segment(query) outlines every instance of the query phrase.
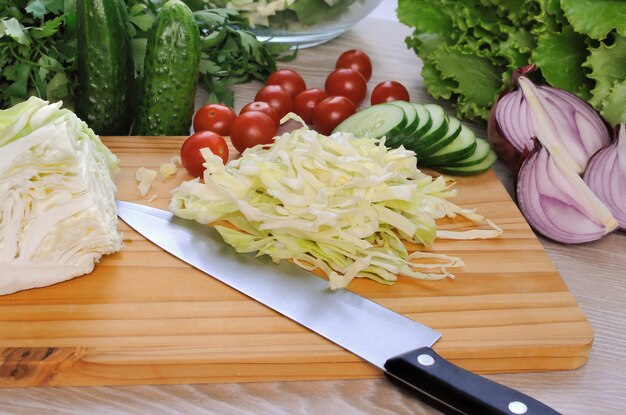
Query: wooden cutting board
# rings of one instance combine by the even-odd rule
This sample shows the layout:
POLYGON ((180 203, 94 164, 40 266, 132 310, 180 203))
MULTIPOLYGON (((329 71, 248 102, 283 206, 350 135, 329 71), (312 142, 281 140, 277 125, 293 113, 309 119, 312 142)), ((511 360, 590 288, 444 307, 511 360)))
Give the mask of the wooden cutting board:
MULTIPOLYGON (((127 237, 123 251, 102 259, 93 273, 64 283, 0 297, 0 387, 193 383, 339 379, 379 377, 383 374, 355 356, 271 310, 176 259, 132 231, 123 222, 119 226, 127 237)), ((480 373, 576 369, 586 362, 593 340, 593 331, 570 292, 517 208, 494 173, 490 171, 482 175, 458 179, 456 203, 464 207, 473 207, 503 228, 505 233, 497 239, 468 241, 436 241, 435 250, 463 258, 466 265, 450 280, 428 282, 402 278, 392 287, 365 280, 354 281, 349 288, 359 294, 440 331, 443 336, 434 349, 454 363, 480 373)), ((176 176, 164 183, 158 176, 146 197, 140 197, 133 174, 138 167, 156 168, 178 153, 183 137, 109 137, 102 139, 122 161, 122 171, 118 178, 118 198, 163 208, 169 203, 169 191, 188 177, 181 167, 176 176)), ((462 222, 447 228, 463 227, 462 222)))

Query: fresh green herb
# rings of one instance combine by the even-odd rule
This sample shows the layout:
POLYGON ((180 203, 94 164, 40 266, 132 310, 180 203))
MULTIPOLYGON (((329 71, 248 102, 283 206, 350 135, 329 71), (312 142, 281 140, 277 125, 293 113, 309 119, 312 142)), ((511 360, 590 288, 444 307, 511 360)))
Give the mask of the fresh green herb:
MULTIPOLYGON (((53 102, 63 99, 65 107, 73 108, 74 93, 77 83, 76 50, 76 11, 75 0, 0 0, 0 108, 7 108, 32 96, 37 96, 53 102)), ((187 1, 193 9, 201 31, 202 54, 200 83, 209 91, 209 101, 233 105, 233 85, 256 79, 264 81, 276 68, 276 61, 286 61, 295 57, 295 53, 286 53, 287 47, 258 41, 248 30, 248 21, 234 10, 222 9, 208 9, 215 4, 204 0, 187 1)), ((138 81, 142 75, 148 35, 162 2, 147 0, 126 0, 131 26, 129 30, 132 38, 133 55, 138 81)))
POLYGON ((208 103, 222 103, 233 107, 234 95, 231 86, 253 80, 265 81, 272 72, 276 71, 276 60, 285 61, 295 58, 295 53, 286 53, 288 46, 271 43, 262 43, 247 30, 247 20, 239 15, 236 11, 225 9, 208 9, 195 12, 198 24, 203 35, 201 39, 202 49, 202 55, 200 65, 200 83, 209 92, 208 103))
POLYGON ((23 101, 33 94, 51 101, 64 100, 71 107, 72 93, 76 82, 73 74, 76 67, 75 4, 73 0, 0 0, 0 108, 6 108, 23 101))
POLYGON ((533 62, 540 70, 538 81, 571 91, 586 100, 612 124, 626 121, 626 48, 626 9, 623 2, 610 0, 465 0, 461 2, 453 0, 399 0, 397 12, 400 21, 414 29, 414 34, 406 39, 407 45, 417 53, 424 62, 422 73, 427 89, 434 98, 455 99, 459 117, 475 119, 487 119, 492 105, 515 69, 533 62))

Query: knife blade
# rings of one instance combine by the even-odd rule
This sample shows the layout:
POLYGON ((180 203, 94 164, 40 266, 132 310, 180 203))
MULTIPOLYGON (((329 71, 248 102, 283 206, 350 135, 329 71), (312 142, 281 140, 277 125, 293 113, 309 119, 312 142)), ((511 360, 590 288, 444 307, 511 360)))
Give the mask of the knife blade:
POLYGON ((347 290, 330 291, 327 281, 287 261, 276 264, 265 257, 258 258, 251 254, 239 254, 223 240, 217 231, 209 226, 176 217, 167 211, 124 201, 116 201, 119 217, 144 237, 174 256, 335 343, 382 370, 389 379, 414 393, 425 402, 446 414, 484 415, 491 414, 522 415, 560 414, 546 405, 520 392, 455 366, 436 353, 431 347, 441 336, 437 331, 347 290))

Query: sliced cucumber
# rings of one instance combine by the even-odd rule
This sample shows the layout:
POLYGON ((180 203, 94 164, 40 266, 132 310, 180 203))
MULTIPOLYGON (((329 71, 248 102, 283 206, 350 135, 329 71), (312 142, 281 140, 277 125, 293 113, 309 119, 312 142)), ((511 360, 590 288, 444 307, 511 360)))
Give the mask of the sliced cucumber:
POLYGON ((408 102, 404 101, 392 101, 387 104, 395 105, 401 107, 405 113, 405 118, 406 116, 407 122, 405 128, 412 131, 416 128, 419 121, 417 111, 414 105, 408 102))
POLYGON ((462 160, 448 164, 447 167, 452 167, 456 168, 461 167, 466 167, 478 164, 480 163, 490 154, 491 148, 489 144, 485 139, 477 137, 476 140, 477 145, 475 151, 468 157, 462 160))
POLYGON ((372 106, 362 110, 350 116, 336 127, 333 132, 338 132, 338 131, 350 133, 357 137, 361 137, 380 138, 384 136, 390 136, 398 134, 405 128, 407 121, 404 110, 399 106, 386 103, 372 106))
POLYGON ((483 172, 489 169, 494 164, 497 159, 495 152, 490 149, 489 150, 485 158, 480 162, 476 164, 466 166, 458 167, 449 166, 441 167, 433 167, 438 171, 443 173, 455 175, 466 176, 478 174, 483 172))
MULTIPOLYGON (((423 106, 430 122, 430 127, 422 133, 417 132, 406 139, 404 143, 405 147, 415 152, 419 160, 433 153, 426 150, 430 146, 444 136, 447 130, 448 122, 448 118, 443 109, 436 105, 428 104, 423 106)), ((418 127, 418 131, 422 131, 424 130, 418 127)))
POLYGON ((474 151, 477 145, 474 133, 467 127, 463 126, 459 135, 450 143, 435 153, 420 160, 418 157, 418 162, 423 165, 432 166, 446 166, 451 163, 460 161, 470 156, 474 151))
POLYGON ((387 135, 386 146, 392 148, 399 147, 415 130, 419 122, 416 109, 411 103, 404 101, 393 101, 388 103, 401 107, 405 113, 406 123, 405 127, 397 134, 387 135))
POLYGON ((437 152, 453 141, 460 134, 462 127, 461 122, 455 117, 450 117, 449 120, 446 133, 438 140, 432 143, 430 146, 423 150, 426 157, 433 154, 437 152))
POLYGON ((414 135, 419 137, 423 135, 431 128, 432 122, 431 117, 429 112, 424 105, 420 104, 414 104, 417 114, 419 120, 419 124, 417 125, 415 130, 414 135))
POLYGON ((433 143, 442 138, 448 130, 449 118, 441 106, 432 104, 428 104, 423 107, 429 112, 432 122, 432 126, 419 138, 428 148, 433 143))

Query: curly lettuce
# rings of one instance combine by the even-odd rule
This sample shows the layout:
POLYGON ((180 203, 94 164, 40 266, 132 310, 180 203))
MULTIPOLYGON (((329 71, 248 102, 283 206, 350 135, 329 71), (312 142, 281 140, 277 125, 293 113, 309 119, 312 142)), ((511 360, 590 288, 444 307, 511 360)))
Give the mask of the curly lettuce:
POLYGON ((422 74, 427 89, 433 97, 451 99, 456 102, 458 116, 465 119, 486 120, 491 107, 516 68, 533 63, 540 69, 538 80, 570 91, 587 100, 613 125, 623 120, 626 106, 622 85, 626 80, 625 58, 626 26, 626 9, 623 2, 611 0, 466 0, 461 2, 453 0, 399 0, 397 12, 400 21, 414 30, 413 34, 405 40, 407 44, 424 62, 422 74))

